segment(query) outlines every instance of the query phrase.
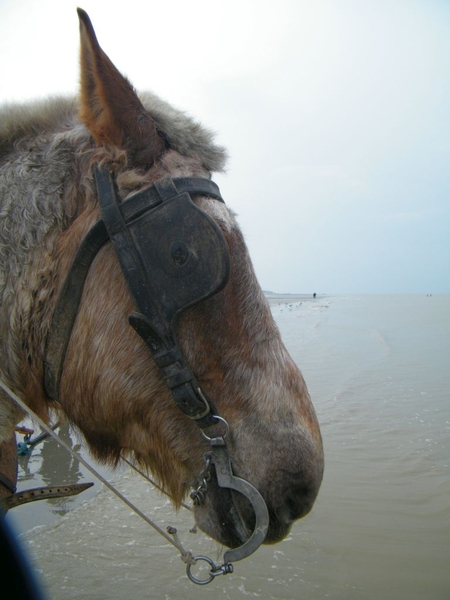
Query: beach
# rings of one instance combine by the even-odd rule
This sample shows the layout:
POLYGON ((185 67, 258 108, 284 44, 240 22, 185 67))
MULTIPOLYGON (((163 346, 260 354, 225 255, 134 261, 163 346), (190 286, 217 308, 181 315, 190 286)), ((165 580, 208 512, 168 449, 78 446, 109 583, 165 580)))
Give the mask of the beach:
MULTIPOLYGON (((122 600, 127 597, 196 600, 201 597, 282 599, 303 598, 310 600, 443 600, 450 597, 450 476, 450 296, 404 295, 355 296, 267 294, 272 311, 289 352, 305 377, 321 426, 325 450, 325 475, 318 499, 310 515, 295 524, 289 536, 281 544, 263 547, 246 560, 235 564, 235 574, 220 577, 203 589, 190 583, 178 554, 123 504, 99 485, 88 496, 26 505, 11 512, 11 523, 22 532, 20 538, 51 600, 122 600)), ((201 534, 190 534, 193 523, 190 511, 173 512, 168 500, 125 467, 111 476, 116 485, 161 526, 175 525, 185 547, 219 560, 222 549, 201 534)), ((53 440, 46 440, 28 461, 21 483, 31 488, 32 476, 48 481, 70 469, 71 482, 92 480, 92 476, 61 454, 53 440)), ((64 433, 75 447, 80 441, 68 430, 64 433)))

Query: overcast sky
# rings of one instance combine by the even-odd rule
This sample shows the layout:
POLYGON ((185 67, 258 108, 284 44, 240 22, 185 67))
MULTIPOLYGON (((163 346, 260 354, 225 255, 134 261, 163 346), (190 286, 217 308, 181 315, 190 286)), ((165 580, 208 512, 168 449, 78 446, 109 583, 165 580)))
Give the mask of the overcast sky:
MULTIPOLYGON (((217 141, 228 148, 230 159, 226 175, 214 176, 228 204, 238 213, 262 288, 279 292, 326 293, 450 293, 450 4, 449 0, 182 0, 146 1, 80 0, 80 4, 90 15, 103 49, 139 90, 149 89, 217 132, 217 141)), ((17 101, 59 93, 76 93, 78 86, 78 22, 75 2, 64 0, 0 0, 0 101, 17 101)))

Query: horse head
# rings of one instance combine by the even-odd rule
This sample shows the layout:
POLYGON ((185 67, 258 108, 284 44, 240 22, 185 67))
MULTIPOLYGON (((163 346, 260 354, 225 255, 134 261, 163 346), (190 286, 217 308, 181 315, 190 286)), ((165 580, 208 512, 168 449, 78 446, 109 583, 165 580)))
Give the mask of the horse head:
MULTIPOLYGON (((41 249, 34 247, 23 270, 30 294, 15 311, 26 325, 21 334, 16 386, 41 415, 52 407, 63 411, 83 433, 91 450, 99 460, 116 463, 122 455, 131 455, 155 475, 178 506, 190 489, 198 487, 208 440, 221 425, 214 425, 204 437, 195 421, 179 410, 149 348, 129 323, 129 317, 137 308, 111 243, 106 243, 98 252, 88 272, 65 355, 56 402, 50 402, 42 384, 46 353, 43 349, 66 273, 85 235, 101 217, 91 165, 105 165, 113 174, 122 203, 163 179, 185 177, 210 180, 212 171, 223 168, 224 153, 212 143, 211 136, 190 120, 153 97, 139 97, 127 79, 123 77, 100 47, 87 13, 79 9, 81 41, 81 92, 77 117, 61 119, 56 132, 41 134, 39 143, 51 161, 50 146, 60 149, 66 144, 64 176, 52 203, 64 202, 64 217, 58 227, 52 225, 42 237, 41 249)), ((270 517, 266 543, 276 542, 286 536, 293 522, 307 514, 315 501, 323 475, 323 451, 318 423, 303 377, 284 346, 265 297, 257 281, 247 249, 232 210, 205 192, 192 194, 193 203, 213 221, 225 241, 229 258, 229 275, 217 292, 191 305, 177 315, 175 333, 178 345, 197 382, 229 426, 226 440, 233 473, 252 484, 264 498, 270 517)), ((196 523, 210 536, 230 547, 239 546, 253 526, 254 516, 246 497, 220 487, 212 476, 202 502, 195 507, 196 523)), ((48 170, 64 168, 53 163, 48 170)))

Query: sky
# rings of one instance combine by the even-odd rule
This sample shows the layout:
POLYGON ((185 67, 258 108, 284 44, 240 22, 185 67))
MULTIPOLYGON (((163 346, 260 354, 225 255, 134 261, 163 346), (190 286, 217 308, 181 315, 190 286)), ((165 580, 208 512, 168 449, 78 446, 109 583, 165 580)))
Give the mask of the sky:
MULTIPOLYGON (((262 289, 285 293, 450 293, 450 1, 444 0, 191 0, 137 1, 81 0, 79 5, 89 13, 102 48, 138 90, 150 90, 216 132, 216 141, 227 148, 230 157, 226 173, 214 176, 228 205, 237 213, 262 289)), ((78 22, 75 1, 61 0, 0 0, 0 102, 15 102, 57 94, 76 94, 78 89, 78 22)))

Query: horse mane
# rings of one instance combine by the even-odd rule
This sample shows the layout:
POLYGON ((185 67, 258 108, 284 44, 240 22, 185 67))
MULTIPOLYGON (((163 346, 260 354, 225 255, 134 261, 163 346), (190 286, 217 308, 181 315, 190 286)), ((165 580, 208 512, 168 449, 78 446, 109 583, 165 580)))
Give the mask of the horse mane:
MULTIPOLYGON (((141 101, 154 120, 158 130, 165 140, 167 145, 184 156, 199 159, 206 169, 213 172, 220 172, 224 170, 227 158, 227 154, 224 148, 215 144, 213 133, 198 123, 187 114, 175 108, 152 93, 145 92, 139 95, 141 101)), ((0 107, 0 160, 13 148, 15 143, 22 139, 56 131, 62 126, 69 127, 77 121, 78 106, 75 97, 61 97, 57 96, 42 100, 18 104, 6 104, 0 107)))

